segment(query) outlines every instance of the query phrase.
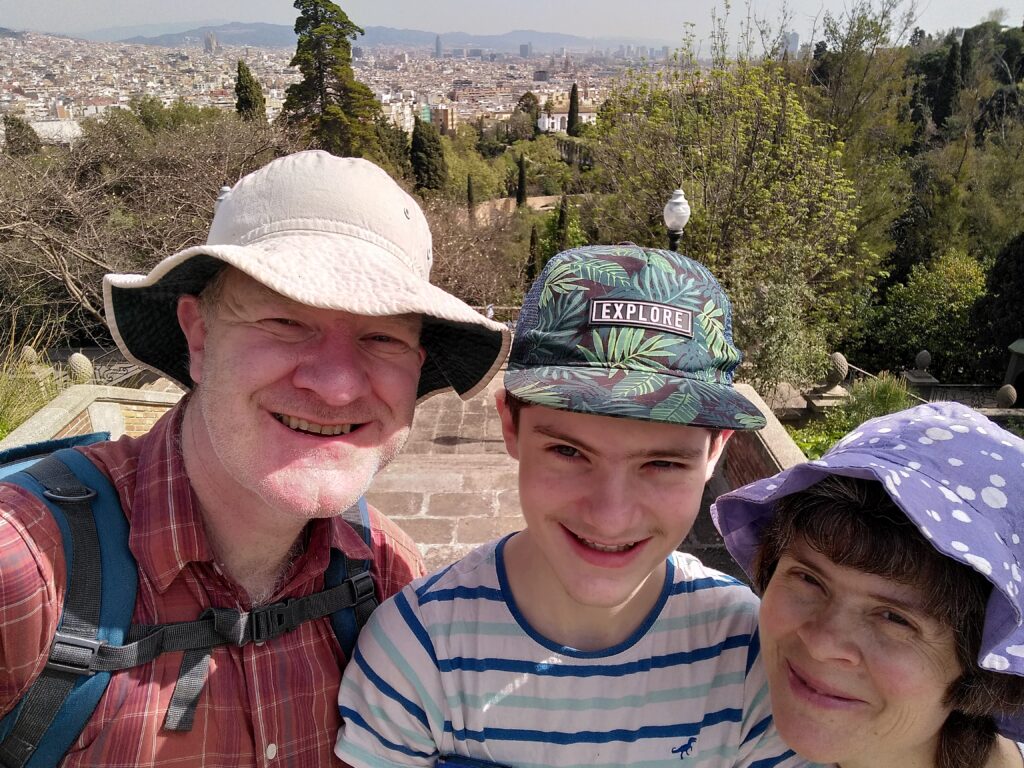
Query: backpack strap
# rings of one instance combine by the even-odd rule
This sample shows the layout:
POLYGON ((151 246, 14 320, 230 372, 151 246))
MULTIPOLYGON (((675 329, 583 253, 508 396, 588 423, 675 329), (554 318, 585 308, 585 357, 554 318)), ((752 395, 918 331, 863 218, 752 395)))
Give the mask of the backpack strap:
POLYGON ((128 527, 116 492, 104 474, 82 454, 66 448, 5 479, 31 491, 47 505, 62 532, 67 574, 67 592, 47 665, 14 710, 4 718, 1 732, 0 765, 10 768, 56 765, 83 729, 109 682, 109 673, 94 674, 89 668, 91 659, 102 643, 122 643, 134 608, 137 583, 137 568, 128 548, 128 527))
MULTIPOLYGON (((379 603, 370 571, 372 562, 365 559, 352 559, 339 550, 332 549, 330 562, 325 579, 328 587, 350 581, 359 600, 352 610, 336 611, 331 617, 332 626, 346 659, 350 659, 360 630, 379 603)), ((357 503, 343 514, 343 518, 359 535, 372 551, 372 530, 367 502, 362 496, 357 503)))

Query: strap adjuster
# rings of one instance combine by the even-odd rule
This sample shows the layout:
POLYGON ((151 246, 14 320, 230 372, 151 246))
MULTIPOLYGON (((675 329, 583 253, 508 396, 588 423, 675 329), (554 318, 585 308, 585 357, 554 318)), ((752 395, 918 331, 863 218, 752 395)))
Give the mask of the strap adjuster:
POLYGON ((86 676, 91 676, 96 673, 91 667, 96 654, 103 643, 98 639, 79 636, 57 631, 55 635, 46 668, 86 676))
POLYGON ((354 605, 358 605, 368 599, 375 598, 376 594, 374 581, 369 571, 365 570, 360 573, 348 579, 352 584, 354 595, 354 605))
POLYGON ((253 611, 249 614, 252 642, 264 642, 295 629, 303 622, 305 617, 302 603, 295 599, 290 599, 283 602, 275 603, 253 611))

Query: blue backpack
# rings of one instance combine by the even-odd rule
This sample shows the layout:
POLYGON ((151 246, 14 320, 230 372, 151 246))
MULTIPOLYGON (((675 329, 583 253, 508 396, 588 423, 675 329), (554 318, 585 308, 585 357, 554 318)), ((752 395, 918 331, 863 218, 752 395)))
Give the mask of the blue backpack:
MULTIPOLYGON (((57 765, 86 725, 107 686, 112 672, 148 663, 164 652, 185 651, 179 675, 164 723, 166 730, 189 731, 206 676, 213 646, 266 642, 307 622, 329 616, 339 644, 349 659, 359 631, 377 604, 369 561, 351 559, 333 548, 323 591, 244 612, 219 608, 206 609, 195 621, 153 625, 131 624, 136 599, 138 567, 128 547, 129 527, 113 485, 89 459, 72 448, 109 439, 109 434, 97 433, 0 451, 0 480, 22 486, 44 502, 60 528, 67 567, 67 592, 46 667, 17 704, 0 722, 0 767, 5 768, 40 768, 57 765)), ((370 546, 371 528, 364 498, 343 516, 370 546)))

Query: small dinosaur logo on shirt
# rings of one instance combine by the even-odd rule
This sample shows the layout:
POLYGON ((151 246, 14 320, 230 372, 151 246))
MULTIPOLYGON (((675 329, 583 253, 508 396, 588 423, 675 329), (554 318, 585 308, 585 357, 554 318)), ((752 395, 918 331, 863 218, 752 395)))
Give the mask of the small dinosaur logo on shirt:
POLYGON ((681 759, 683 759, 690 754, 697 739, 695 736, 691 736, 685 743, 671 750, 673 754, 679 754, 681 759))

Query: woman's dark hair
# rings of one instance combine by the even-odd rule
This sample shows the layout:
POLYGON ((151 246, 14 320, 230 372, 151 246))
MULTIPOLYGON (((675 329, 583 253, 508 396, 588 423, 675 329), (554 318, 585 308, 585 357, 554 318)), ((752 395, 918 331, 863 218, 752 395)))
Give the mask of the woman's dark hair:
POLYGON ((954 709, 940 730, 936 761, 937 768, 979 768, 984 765, 997 735, 994 716, 1024 710, 1024 677, 985 670, 976 663, 981 644, 985 608, 992 585, 979 573, 937 551, 877 481, 831 475, 811 487, 777 500, 773 518, 762 533, 761 545, 753 565, 755 586, 763 594, 781 557, 798 539, 837 564, 922 589, 926 613, 953 630, 957 660, 963 672, 948 688, 945 702, 954 709))

